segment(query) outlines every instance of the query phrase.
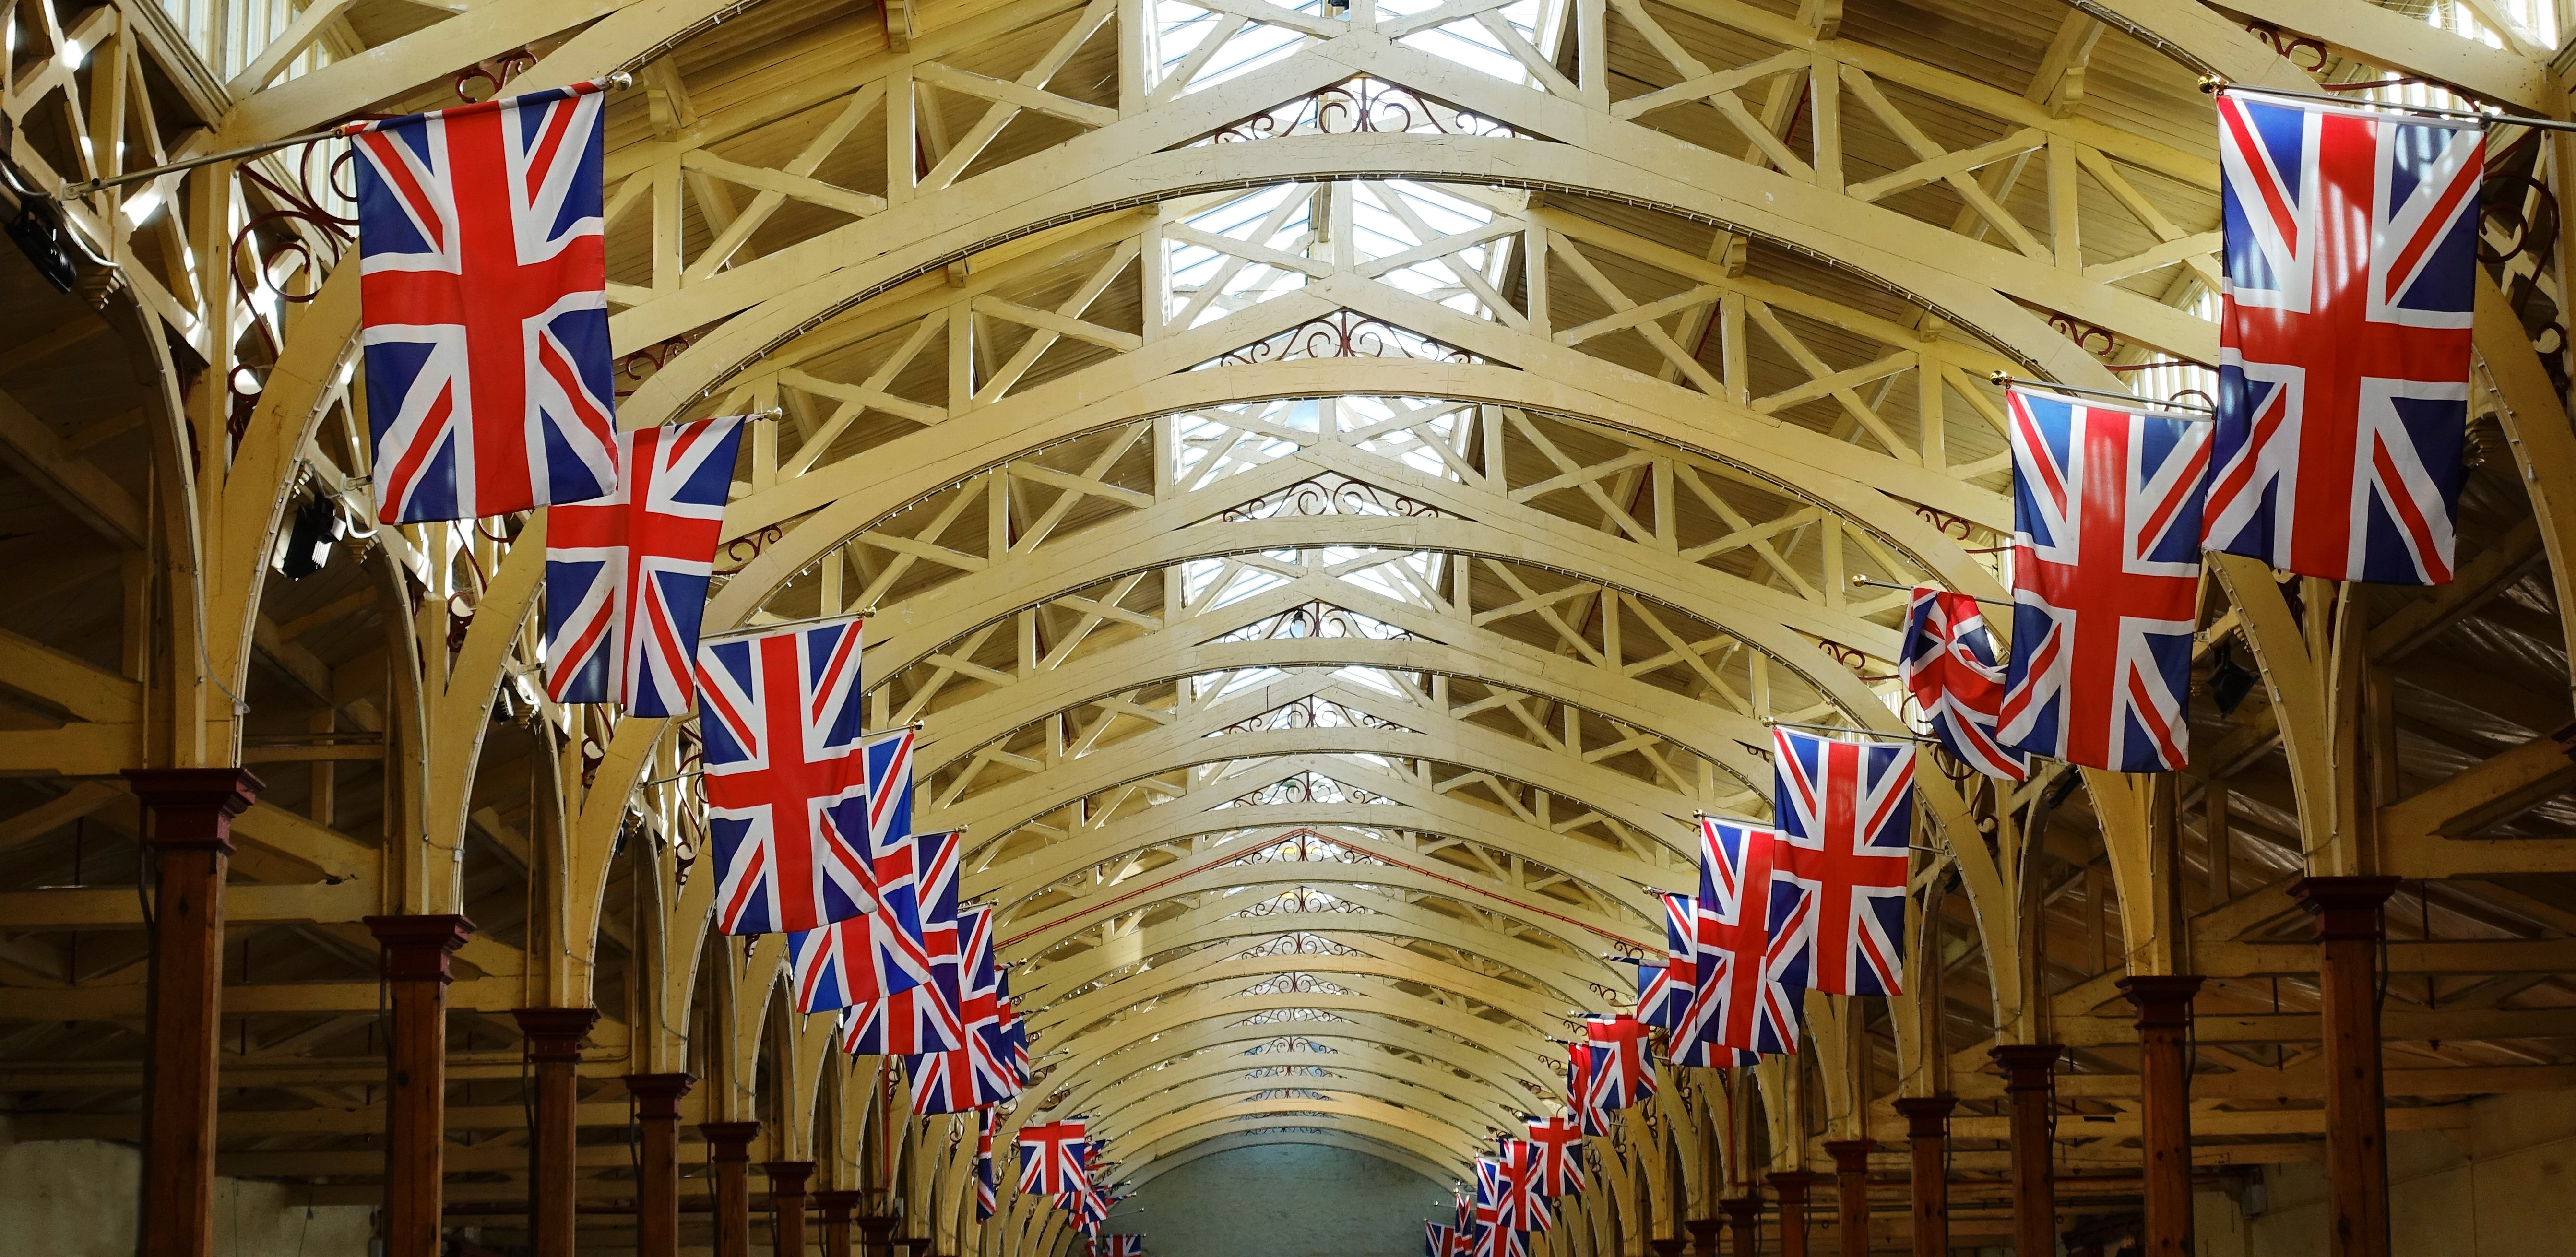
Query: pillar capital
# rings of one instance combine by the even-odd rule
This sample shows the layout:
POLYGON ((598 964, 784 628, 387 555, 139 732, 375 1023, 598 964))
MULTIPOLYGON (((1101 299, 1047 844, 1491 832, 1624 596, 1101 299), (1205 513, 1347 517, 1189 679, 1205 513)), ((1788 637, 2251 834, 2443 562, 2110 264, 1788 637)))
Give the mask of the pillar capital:
POLYGON ((2140 1029, 2182 1030, 2189 1026, 2192 1001, 2206 979, 2196 975, 2133 975, 2117 980, 2117 988, 2135 1007, 2135 1025, 2140 1029))
POLYGON ((523 1033, 526 1058, 533 1062, 578 1062, 581 1040, 601 1016, 596 1008, 520 1008, 511 1012, 523 1033))
POLYGON ((1874 1147, 1870 1140, 1828 1140, 1823 1145, 1824 1150, 1834 1161, 1837 1173, 1847 1174, 1867 1172, 1867 1159, 1874 1147))
POLYGON ((2383 906, 2404 880, 2393 876, 2304 877, 2289 888, 2289 895, 2316 918, 2318 941, 2348 940, 2379 941, 2384 935, 2383 906))
POLYGON ((1717 1218, 1697 1218, 1685 1220, 1684 1225, 1694 1239, 1710 1240, 1715 1237, 1722 1225, 1722 1221, 1717 1218))
POLYGON ((755 1121, 703 1122, 698 1129, 711 1146, 710 1161, 748 1164, 748 1146, 761 1132, 761 1123, 755 1121))
POLYGON ((771 1182, 773 1191, 787 1189, 793 1194, 803 1194, 804 1188, 815 1168, 815 1161, 771 1161, 763 1164, 763 1171, 771 1182))
POLYGON ((1683 1236, 1653 1238, 1648 1241, 1650 1250, 1657 1257, 1682 1257, 1688 1242, 1683 1236))
POLYGON ((845 1189, 814 1191, 812 1198, 815 1204, 824 1211, 826 1221, 847 1221, 852 1210, 858 1206, 863 1195, 860 1191, 845 1189))
POLYGON ((1907 1119, 1909 1138, 1939 1138, 1946 1135, 1946 1122, 1958 1103, 1954 1095, 1940 1094, 1931 1096, 1897 1098, 1894 1102, 1895 1110, 1907 1119))
POLYGON ((636 1102, 639 1116, 644 1119, 676 1120, 679 1116, 679 1101, 693 1086, 695 1079, 688 1073, 626 1074, 622 1080, 636 1102))
POLYGON ((1766 1179, 1774 1188, 1784 1206, 1804 1204, 1808 1197, 1809 1189, 1817 1176, 1805 1169, 1770 1173, 1766 1179))
POLYGON ((1745 1195, 1727 1198, 1721 1201, 1721 1207, 1729 1215, 1729 1219, 1738 1225, 1747 1225, 1758 1216, 1762 1208, 1761 1200, 1758 1194, 1749 1192, 1745 1195))
POLYGON ((147 845, 160 849, 210 847, 231 851, 231 821, 252 806, 265 783, 248 769, 237 767, 203 767, 195 768, 141 768, 122 771, 132 792, 154 814, 147 845))
POLYGON ((443 983, 450 981, 449 956, 467 941, 474 929, 473 923, 461 914, 432 914, 428 915, 367 916, 362 921, 381 944, 381 976, 392 981, 434 980, 443 983))
POLYGON ((2066 1051, 2061 1044, 2004 1044, 1989 1049, 1989 1056, 2005 1074, 2007 1092, 2026 1090, 2053 1090, 2053 1070, 2066 1051))

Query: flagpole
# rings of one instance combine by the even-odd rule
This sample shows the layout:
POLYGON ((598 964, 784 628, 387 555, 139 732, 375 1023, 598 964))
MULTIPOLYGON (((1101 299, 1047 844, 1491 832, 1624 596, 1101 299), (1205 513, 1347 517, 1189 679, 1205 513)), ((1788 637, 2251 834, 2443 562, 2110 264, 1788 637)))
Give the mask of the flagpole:
MULTIPOLYGON (((343 136, 345 132, 340 126, 271 140, 129 172, 117 176, 64 185, 53 197, 58 201, 65 201, 126 185, 219 163, 259 156, 301 144, 343 136)), ((622 89, 632 86, 632 75, 624 70, 606 76, 607 86, 622 89)))
POLYGON ((1766 726, 1789 728, 1866 737, 1873 737, 1908 740, 1919 743, 1938 746, 1942 745, 1937 738, 1908 732, 1899 733, 1781 720, 1767 718, 1762 721, 1766 726))
POLYGON ((2197 403, 2162 401, 2117 391, 2096 389, 2012 376, 2002 370, 1989 374, 1989 382, 1999 387, 2019 386, 2028 389, 2037 389, 2116 400, 2130 405, 2194 412, 2187 415, 2163 416, 2189 422, 2215 422, 2216 407, 2197 403))
MULTIPOLYGON (((1876 579, 1865 576, 1852 576, 1849 582, 1856 587, 1870 587, 1911 592, 1915 587, 1876 579)), ((1994 606, 2011 607, 2015 605, 2011 600, 1970 595, 1977 602, 1994 606)), ((1956 592, 1944 590, 1942 592, 1956 592)))
MULTIPOLYGON (((716 634, 705 635, 700 638, 700 644, 742 636, 763 634, 789 629, 842 621, 863 621, 877 616, 879 607, 871 606, 856 611, 784 621, 742 626, 716 634)), ((923 727, 917 722, 910 727, 918 728, 923 727)))
MULTIPOLYGON (((2576 131, 2576 122, 2554 119, 2434 106, 2351 98, 2338 94, 2229 83, 2217 75, 2206 75, 2200 81, 2201 90, 2208 94, 2245 94, 2328 103, 2355 109, 2382 109, 2475 121, 2483 125, 2506 124, 2545 130, 2576 131)), ((2360 89, 2397 85, 2361 81, 2351 85, 2360 89)))

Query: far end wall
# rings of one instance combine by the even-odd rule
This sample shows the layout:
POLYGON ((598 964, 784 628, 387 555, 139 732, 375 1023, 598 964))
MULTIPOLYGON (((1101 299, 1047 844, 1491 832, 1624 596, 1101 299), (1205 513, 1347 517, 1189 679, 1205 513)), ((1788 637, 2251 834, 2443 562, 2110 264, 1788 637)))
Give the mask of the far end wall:
POLYGON ((1153 1257, 1420 1257, 1424 1221, 1453 1213, 1451 1190, 1395 1163, 1341 1148, 1300 1143, 1239 1148, 1210 1155, 1151 1179, 1115 1208, 1103 1233, 1144 1233, 1153 1257))

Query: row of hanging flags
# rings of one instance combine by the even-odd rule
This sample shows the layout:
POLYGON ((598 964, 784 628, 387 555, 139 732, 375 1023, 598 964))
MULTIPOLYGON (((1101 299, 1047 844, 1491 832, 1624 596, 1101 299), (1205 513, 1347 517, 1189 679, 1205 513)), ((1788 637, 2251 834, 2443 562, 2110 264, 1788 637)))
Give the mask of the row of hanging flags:
MULTIPOLYGON (((1096 1180, 1106 1167, 1103 1158, 1106 1140, 1088 1135, 1086 1118, 1075 1117, 1022 1126, 1018 1132, 1019 1190, 1023 1195, 1046 1196, 1072 1216, 1074 1230, 1085 1237, 1091 1257, 1140 1257, 1145 1252, 1142 1234, 1101 1235, 1100 1230, 1113 1206, 1124 1197, 1112 1194, 1096 1180)), ((978 1221, 988 1219, 994 1212, 989 1133, 978 1151, 978 1221)))
MULTIPOLYGON (((1925 587, 1911 592, 1901 640, 1900 677, 1949 754, 1989 776, 2021 781, 2033 754, 2118 771, 2180 770, 2187 760, 2187 699, 2202 549, 2259 558, 2279 570, 2333 579, 2431 585, 2451 580, 2465 425, 2484 135, 2476 119, 2415 117, 2223 91, 2218 97, 2224 212, 2222 347, 2215 421, 2012 388, 2006 397, 2015 491, 2012 657, 2000 664, 1974 597, 1925 587)), ((1795 1051, 1803 994, 1901 995, 1914 751, 1775 728, 1772 826, 1702 817, 1698 894, 1665 894, 1667 951, 1663 964, 1638 963, 1634 1014, 1586 1018, 1584 1040, 1569 1044, 1568 1116, 1540 1121, 1478 1163, 1454 1222, 1426 1221, 1425 1257, 1520 1257, 1552 1217, 1551 1198, 1583 1189, 1572 1147, 1657 1087, 1650 1045, 1660 1037, 1672 1066, 1728 1068, 1795 1051)))

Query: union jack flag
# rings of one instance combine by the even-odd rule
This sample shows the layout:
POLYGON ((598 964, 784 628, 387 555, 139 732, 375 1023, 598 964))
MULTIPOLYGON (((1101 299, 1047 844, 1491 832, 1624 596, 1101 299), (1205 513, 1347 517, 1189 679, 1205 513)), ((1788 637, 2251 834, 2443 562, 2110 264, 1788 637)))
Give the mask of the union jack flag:
POLYGON ((975 1167, 976 1191, 975 1212, 977 1222, 989 1221, 998 1210, 998 1190, 993 1155, 993 1132, 996 1115, 992 1109, 986 1108, 978 1112, 978 1137, 975 1167))
POLYGON ((1499 1154, 1503 1175, 1501 1186, 1506 1211, 1516 1219, 1518 1228, 1527 1231, 1544 1231, 1551 1228, 1553 1219, 1543 1189, 1540 1155, 1530 1140, 1506 1137, 1499 1139, 1499 1154))
POLYGON ((1668 1026, 1680 1002, 1669 979, 1669 965, 1638 963, 1635 972, 1637 991, 1636 1016, 1650 1026, 1668 1026))
POLYGON ((619 434, 617 488, 604 498, 549 509, 546 536, 546 686, 555 703, 618 702, 637 717, 685 716, 694 698, 692 664, 742 423, 741 417, 722 417, 619 434))
POLYGON ((601 497, 617 486, 611 355, 604 285, 601 82, 588 82, 430 113, 348 125, 355 157, 364 351, 379 519, 395 524, 473 518, 601 497))
POLYGON ((1019 1190, 1026 1194, 1058 1195, 1072 1191, 1083 1174, 1086 1123, 1081 1118, 1021 1127, 1016 1140, 1020 1171, 1019 1190))
MULTIPOLYGON (((862 1007, 848 1030, 849 1051, 860 1054, 881 1052, 958 1054, 962 1062, 967 1038, 960 1017, 961 996, 956 879, 960 834, 950 832, 911 836, 896 843, 912 851, 910 860, 875 863, 882 903, 894 899, 886 894, 889 882, 917 874, 918 912, 923 925, 918 938, 903 936, 899 925, 884 929, 885 910, 870 915, 878 956, 887 967, 909 966, 914 955, 922 957, 928 978, 862 1007)), ((899 786, 909 787, 909 748, 899 786)), ((902 906, 898 902, 892 913, 899 922, 902 906)))
POLYGON ((2219 400, 2204 540, 2208 548, 2260 558, 2275 568, 2332 579, 2442 585, 2453 577, 2454 520, 2461 487, 2485 139, 2477 122, 2316 107, 2223 94, 2217 100, 2224 233, 2219 400))
POLYGON ((1570 1108, 1575 1111, 1583 1136, 1600 1136, 1609 1133, 1607 1109, 1597 1103, 1598 1083, 1602 1054, 1587 1040, 1568 1044, 1569 1057, 1567 1087, 1570 1108))
POLYGON ((1581 1193, 1587 1186, 1580 1158, 1582 1132, 1571 1118, 1558 1117, 1545 1119, 1531 1118, 1525 1121, 1538 1172, 1538 1191, 1545 1196, 1557 1197, 1581 1193))
POLYGON ((1631 1016, 1589 1017, 1584 1028, 1593 1050, 1593 1105, 1605 1111, 1637 1105, 1656 1092, 1657 1084, 1647 1049, 1647 1027, 1631 1016))
POLYGON ((1799 898, 1785 909, 1775 892, 1770 928, 1784 982, 1796 975, 1799 985, 1832 994, 1884 996, 1901 995, 1905 907, 1912 829, 1914 751, 1903 745, 1873 745, 1818 738, 1775 727, 1775 821, 1773 885, 1795 885, 1799 898))
POLYGON ((1456 1232, 1454 1226, 1426 1221, 1425 1257, 1453 1257, 1456 1232))
POLYGON ((1730 1067, 1748 1062, 1756 1053, 1785 1054, 1796 1050, 1801 990, 1784 980, 1785 939, 1774 939, 1770 920, 1793 909, 1801 893, 1795 885, 1778 882, 1773 872, 1780 841, 1773 830, 1704 817, 1701 822, 1701 868, 1695 942, 1702 979, 1674 1037, 1674 1061, 1690 1067, 1730 1067))
POLYGON ((2024 781, 2028 772, 2028 755, 1997 744, 1996 731, 2005 688, 2003 670, 1997 663, 1977 599, 1970 595, 1917 586, 1909 598, 1899 660, 1901 682, 1919 703, 1934 733, 1951 755, 1980 773, 2012 781, 2024 781))
POLYGON ((889 990, 909 989, 931 981, 933 956, 924 931, 921 897, 924 852, 912 833, 913 755, 918 730, 906 726, 867 737, 865 749, 870 795, 868 819, 868 850, 878 898, 878 911, 872 913, 872 930, 884 969, 909 976, 909 982, 888 982, 889 990))
POLYGON ((707 814, 718 878, 715 894, 718 929, 728 935, 804 931, 869 912, 873 898, 864 846, 870 800, 861 746, 860 625, 852 621, 701 645, 698 658, 707 814))
POLYGON ((1105 1237, 1108 1245, 1103 1251, 1106 1257, 1144 1257, 1145 1251, 1143 1234, 1115 1234, 1105 1237))
POLYGON ((911 1110, 916 1117, 970 1111, 980 1107, 975 1091, 972 1066, 966 1049, 958 1049, 904 1055, 905 1068, 912 1083, 911 1110))
POLYGON ((2014 635, 1998 738, 2004 745, 2086 766, 2121 771, 2180 770, 2187 760, 2187 704, 2201 562, 2199 517, 2209 435, 2208 426, 2014 390, 2006 396, 2015 473, 2014 635))
POLYGON ((1480 1228, 1496 1230, 1511 1229, 1517 1218, 1507 1197, 1507 1182, 1500 1159, 1492 1157, 1479 1157, 1475 1159, 1476 1187, 1476 1221, 1480 1228))
POLYGON ((853 918, 816 929, 790 933, 788 943, 791 977, 799 1012, 809 1014, 834 1011, 883 998, 882 975, 878 970, 867 919, 853 918))

